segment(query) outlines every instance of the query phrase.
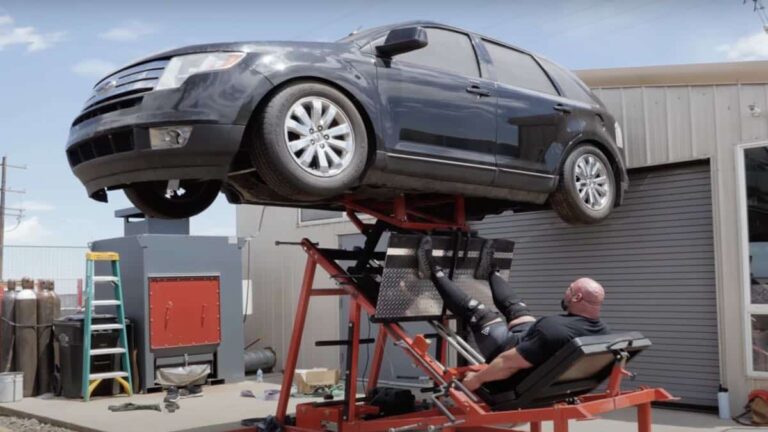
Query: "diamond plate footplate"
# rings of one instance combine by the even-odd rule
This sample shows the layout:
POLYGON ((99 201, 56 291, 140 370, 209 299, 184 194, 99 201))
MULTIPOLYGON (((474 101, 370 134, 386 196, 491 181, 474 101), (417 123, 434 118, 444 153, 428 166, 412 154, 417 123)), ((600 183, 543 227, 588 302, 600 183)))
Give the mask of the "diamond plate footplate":
MULTIPOLYGON (((443 302, 430 279, 418 279, 416 252, 421 236, 417 235, 391 234, 378 297, 376 313, 373 319, 380 322, 393 321, 405 321, 438 319, 442 316, 443 302)), ((482 302, 489 308, 494 308, 488 282, 475 279, 473 276, 484 239, 473 238, 467 243, 465 238, 459 248, 457 264, 454 274, 453 280, 472 297, 482 302)), ((441 267, 449 268, 453 258, 452 237, 433 235, 433 255, 441 267)), ((496 240, 495 245, 496 252, 494 262, 501 270, 501 276, 508 280, 514 243, 510 241, 496 240)))

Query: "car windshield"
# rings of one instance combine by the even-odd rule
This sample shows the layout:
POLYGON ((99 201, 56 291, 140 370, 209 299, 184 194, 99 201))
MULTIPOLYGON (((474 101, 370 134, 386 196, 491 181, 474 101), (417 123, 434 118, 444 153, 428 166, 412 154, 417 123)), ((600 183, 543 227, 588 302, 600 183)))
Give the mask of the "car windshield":
POLYGON ((381 26, 359 31, 355 31, 344 37, 338 40, 337 42, 348 43, 353 43, 362 42, 367 40, 371 37, 377 34, 387 28, 387 26, 381 26))

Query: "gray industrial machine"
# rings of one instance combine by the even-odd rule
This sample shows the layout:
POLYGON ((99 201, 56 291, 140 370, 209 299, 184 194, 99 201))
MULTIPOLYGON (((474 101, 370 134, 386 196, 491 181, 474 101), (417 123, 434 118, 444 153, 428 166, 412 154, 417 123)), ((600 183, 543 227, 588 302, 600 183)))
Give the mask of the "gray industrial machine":
POLYGON ((119 252, 126 316, 134 323, 140 386, 143 392, 156 389, 156 369, 208 363, 211 369, 210 378, 217 381, 235 382, 244 379, 243 351, 241 242, 233 237, 189 236, 189 220, 164 220, 148 218, 135 208, 116 211, 115 216, 124 220, 124 237, 94 241, 91 250, 119 252))

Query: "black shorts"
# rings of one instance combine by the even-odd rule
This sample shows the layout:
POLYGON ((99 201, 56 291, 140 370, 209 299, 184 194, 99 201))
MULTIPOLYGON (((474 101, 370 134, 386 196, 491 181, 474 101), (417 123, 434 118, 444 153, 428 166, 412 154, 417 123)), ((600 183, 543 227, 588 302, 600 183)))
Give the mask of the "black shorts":
POLYGON ((517 346, 525 334, 534 323, 534 321, 527 322, 516 325, 510 329, 506 322, 500 321, 486 326, 473 332, 476 344, 488 364, 500 354, 517 346))

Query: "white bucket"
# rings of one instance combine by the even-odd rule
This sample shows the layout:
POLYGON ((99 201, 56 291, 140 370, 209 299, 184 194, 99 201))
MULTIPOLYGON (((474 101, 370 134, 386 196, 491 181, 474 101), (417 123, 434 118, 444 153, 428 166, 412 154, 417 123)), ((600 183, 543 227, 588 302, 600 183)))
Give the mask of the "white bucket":
POLYGON ((0 403, 4 403, 20 401, 23 396, 23 372, 8 372, 6 373, 0 373, 0 403))

